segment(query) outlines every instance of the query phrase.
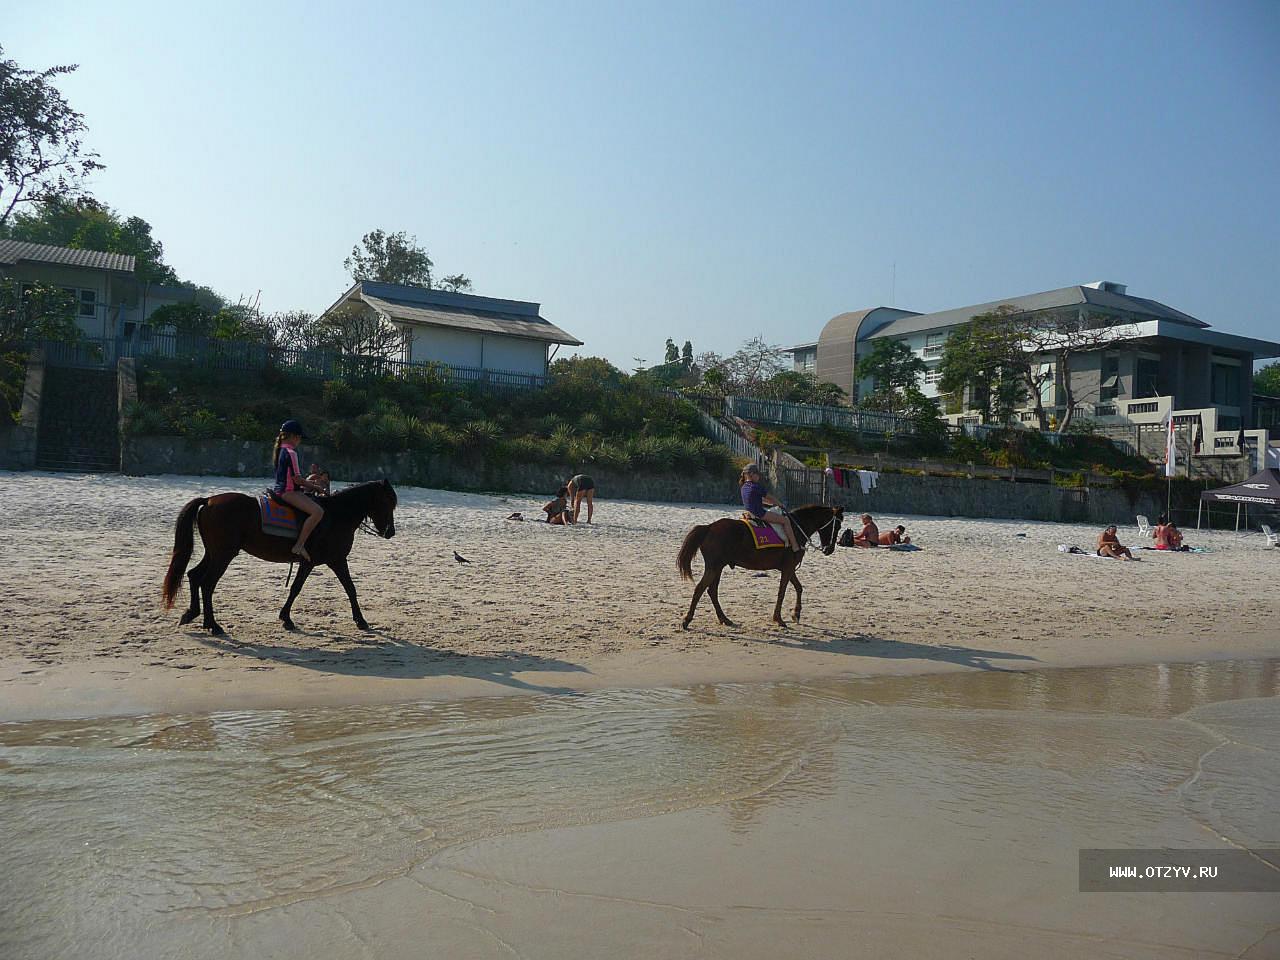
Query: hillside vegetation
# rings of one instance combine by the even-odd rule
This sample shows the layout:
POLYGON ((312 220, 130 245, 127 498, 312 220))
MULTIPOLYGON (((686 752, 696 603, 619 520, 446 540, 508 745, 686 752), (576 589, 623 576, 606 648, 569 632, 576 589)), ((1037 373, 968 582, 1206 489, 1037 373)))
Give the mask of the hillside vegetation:
POLYGON ((356 381, 321 381, 274 368, 243 372, 209 369, 185 362, 146 360, 138 368, 138 403, 128 412, 127 431, 135 435, 181 435, 194 439, 274 440, 280 422, 293 416, 303 422, 309 441, 348 455, 402 452, 474 456, 492 463, 567 463, 582 468, 595 464, 617 469, 640 467, 658 470, 725 470, 731 461, 731 452, 701 435, 694 407, 656 391, 597 358, 572 358, 552 363, 550 384, 541 390, 505 391, 451 386, 443 370, 427 365, 402 378, 371 377, 356 381))

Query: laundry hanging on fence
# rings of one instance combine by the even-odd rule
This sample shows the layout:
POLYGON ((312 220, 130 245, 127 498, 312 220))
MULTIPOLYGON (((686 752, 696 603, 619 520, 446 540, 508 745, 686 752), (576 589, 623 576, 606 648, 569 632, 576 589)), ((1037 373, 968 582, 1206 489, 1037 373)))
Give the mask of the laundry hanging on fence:
POLYGON ((875 488, 878 482, 878 472, 874 471, 860 470, 856 471, 863 495, 868 494, 871 489, 875 488))

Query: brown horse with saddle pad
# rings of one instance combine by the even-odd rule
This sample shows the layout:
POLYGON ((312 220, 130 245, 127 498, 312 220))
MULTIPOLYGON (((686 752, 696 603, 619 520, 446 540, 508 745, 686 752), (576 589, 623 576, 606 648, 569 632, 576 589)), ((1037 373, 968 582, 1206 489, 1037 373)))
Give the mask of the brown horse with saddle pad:
POLYGON ((394 537, 394 514, 398 497, 388 480, 357 484, 323 499, 324 519, 308 541, 310 561, 302 561, 291 551, 297 536, 296 512, 268 494, 259 499, 234 492, 193 499, 184 506, 177 519, 173 553, 164 582, 163 597, 166 609, 172 608, 184 571, 190 581, 191 601, 179 622, 187 625, 200 614, 203 600, 203 627, 218 635, 224 632, 213 615, 212 594, 231 561, 242 551, 265 561, 280 563, 299 563, 298 572, 279 617, 287 629, 295 629, 289 612, 313 568, 325 564, 334 572, 347 594, 355 623, 362 630, 370 629, 361 612, 347 562, 357 529, 370 526, 382 538, 394 537), (205 551, 203 559, 189 571, 185 570, 194 549, 193 529, 198 526, 205 551))
MULTIPOLYGON (((795 573, 805 553, 788 549, 775 532, 767 528, 753 529, 745 520, 725 518, 708 525, 695 526, 687 533, 677 558, 677 569, 685 580, 693 580, 692 561, 695 552, 702 551, 704 573, 695 590, 682 628, 688 628, 703 592, 707 592, 720 622, 728 626, 735 626, 724 613, 718 599, 718 588, 724 567, 742 567, 755 570, 781 570, 781 577, 773 621, 785 627, 781 610, 788 582, 794 585, 796 596, 793 619, 800 621, 803 589, 795 573)), ((806 545, 816 535, 820 539, 822 553, 829 555, 834 551, 843 514, 842 508, 810 504, 789 513, 798 538, 806 545)))

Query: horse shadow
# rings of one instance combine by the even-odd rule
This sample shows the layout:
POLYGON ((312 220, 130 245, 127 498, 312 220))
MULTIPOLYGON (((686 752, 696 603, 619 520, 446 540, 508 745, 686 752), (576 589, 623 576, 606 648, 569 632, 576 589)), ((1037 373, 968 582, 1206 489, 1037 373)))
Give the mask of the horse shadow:
MULTIPOLYGON (((492 654, 462 654, 413 642, 383 631, 373 630, 367 635, 378 639, 341 638, 348 645, 344 648, 306 645, 258 640, 236 640, 226 636, 198 636, 196 641, 216 651, 335 675, 383 677, 397 679, 421 679, 431 677, 454 676, 486 680, 517 689, 540 694, 570 694, 578 692, 572 688, 542 685, 520 678, 517 674, 534 672, 587 673, 587 668, 580 664, 540 655, 508 651, 492 654)), ((296 631, 291 636, 333 641, 335 637, 329 633, 296 631)))
POLYGON ((978 670, 1002 672, 1018 672, 1024 666, 1008 667, 995 665, 992 661, 1019 661, 1027 663, 1039 663, 1038 657, 1001 650, 988 650, 950 643, 928 644, 888 639, 865 633, 849 634, 841 631, 792 625, 787 632, 774 638, 764 639, 756 637, 744 638, 758 642, 804 650, 892 660, 922 660, 950 663, 978 670))

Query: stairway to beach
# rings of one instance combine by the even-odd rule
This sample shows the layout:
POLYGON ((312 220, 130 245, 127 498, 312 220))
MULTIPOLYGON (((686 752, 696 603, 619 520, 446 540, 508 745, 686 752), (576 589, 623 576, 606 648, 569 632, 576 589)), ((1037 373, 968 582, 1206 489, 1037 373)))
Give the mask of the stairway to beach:
POLYGON ((114 370, 50 367, 44 373, 38 433, 36 467, 45 470, 84 472, 118 472, 120 463, 116 374, 114 370))

